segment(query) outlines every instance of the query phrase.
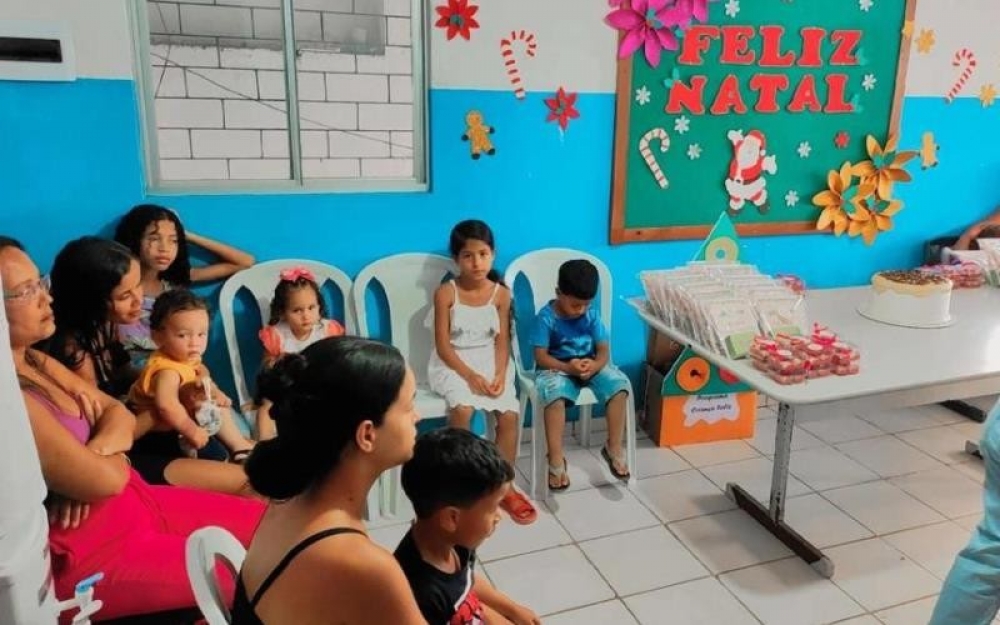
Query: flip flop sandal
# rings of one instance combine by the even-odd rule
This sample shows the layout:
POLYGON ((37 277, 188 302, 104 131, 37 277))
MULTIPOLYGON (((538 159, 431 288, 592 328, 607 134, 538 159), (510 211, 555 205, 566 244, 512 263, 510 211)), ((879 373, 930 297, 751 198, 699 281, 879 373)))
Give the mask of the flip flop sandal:
POLYGON ((549 490, 557 492, 564 491, 569 488, 570 485, 567 472, 567 462, 564 456, 563 467, 555 467, 550 464, 548 467, 548 474, 549 478, 548 482, 549 490), (552 477, 557 479, 559 486, 553 486, 552 477), (565 483, 562 482, 565 478, 565 483))
POLYGON ((631 476, 628 470, 621 472, 617 470, 615 465, 616 463, 624 465, 624 459, 620 456, 612 456, 605 445, 601 447, 601 457, 605 460, 610 471, 615 477, 621 480, 628 480, 631 476))
POLYGON ((500 502, 501 507, 516 524, 525 525, 533 523, 537 518, 537 510, 527 498, 526 496, 512 487, 506 496, 500 502))

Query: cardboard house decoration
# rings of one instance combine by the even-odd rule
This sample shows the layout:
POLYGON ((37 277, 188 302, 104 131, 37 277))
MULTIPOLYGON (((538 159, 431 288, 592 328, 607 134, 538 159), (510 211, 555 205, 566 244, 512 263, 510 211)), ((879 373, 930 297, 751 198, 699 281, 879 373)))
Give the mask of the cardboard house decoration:
POLYGON ((647 364, 646 430, 652 440, 659 446, 671 446, 716 441, 748 438, 754 435, 758 394, 731 373, 712 364, 687 347, 665 375, 647 364))

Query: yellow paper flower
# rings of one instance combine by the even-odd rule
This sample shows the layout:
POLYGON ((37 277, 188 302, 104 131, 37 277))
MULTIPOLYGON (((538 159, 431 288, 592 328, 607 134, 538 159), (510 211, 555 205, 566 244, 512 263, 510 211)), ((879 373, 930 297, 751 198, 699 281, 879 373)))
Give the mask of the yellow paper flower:
POLYGON ((898 200, 886 201, 871 197, 867 206, 860 207, 857 213, 859 217, 851 220, 848 229, 849 236, 855 237, 860 234, 867 245, 872 245, 879 232, 887 231, 892 228, 892 216, 902 210, 903 203, 898 200))
POLYGON ((918 154, 913 151, 907 151, 897 152, 897 140, 891 134, 883 148, 873 136, 867 135, 866 144, 870 159, 856 164, 852 170, 853 174, 859 176, 867 183, 873 183, 879 198, 886 200, 890 199, 892 195, 892 186, 894 182, 907 182, 912 179, 909 173, 904 169, 904 165, 918 154))
POLYGON ((826 230, 832 226, 835 235, 839 236, 848 230, 849 224, 854 221, 867 221, 869 213, 862 204, 872 193, 874 189, 873 184, 862 181, 856 186, 852 186, 852 164, 846 161, 838 171, 832 169, 828 174, 828 189, 816 194, 811 202, 822 209, 816 225, 817 230, 826 230))

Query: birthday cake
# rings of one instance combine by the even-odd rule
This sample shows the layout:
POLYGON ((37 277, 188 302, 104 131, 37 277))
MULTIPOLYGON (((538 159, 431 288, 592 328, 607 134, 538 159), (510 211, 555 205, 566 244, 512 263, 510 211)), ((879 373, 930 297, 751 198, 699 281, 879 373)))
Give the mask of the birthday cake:
POLYGON ((871 280, 871 289, 868 301, 861 311, 864 316, 889 324, 913 327, 939 327, 951 323, 950 304, 953 283, 944 276, 913 270, 911 271, 885 271, 874 274, 871 280))

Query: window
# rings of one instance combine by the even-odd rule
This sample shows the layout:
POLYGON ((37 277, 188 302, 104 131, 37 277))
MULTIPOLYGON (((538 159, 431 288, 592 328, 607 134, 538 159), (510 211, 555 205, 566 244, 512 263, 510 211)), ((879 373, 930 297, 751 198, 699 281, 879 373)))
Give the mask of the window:
POLYGON ((425 98, 421 0, 140 0, 134 4, 134 22, 139 54, 147 169, 151 186, 161 190, 201 188, 337 188, 363 190, 414 188, 426 181, 424 152, 425 98))

